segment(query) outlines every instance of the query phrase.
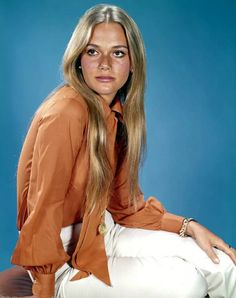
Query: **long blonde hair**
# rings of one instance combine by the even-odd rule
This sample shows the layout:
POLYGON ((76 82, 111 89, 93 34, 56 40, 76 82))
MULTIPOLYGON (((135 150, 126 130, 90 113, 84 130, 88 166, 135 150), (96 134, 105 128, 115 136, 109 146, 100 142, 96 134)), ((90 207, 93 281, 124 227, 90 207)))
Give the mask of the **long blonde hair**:
POLYGON ((130 187, 130 204, 135 204, 135 196, 138 194, 139 166, 142 159, 146 144, 146 134, 144 104, 144 95, 146 72, 146 63, 144 46, 140 32, 137 26, 133 20, 125 11, 118 7, 111 5, 100 4, 88 10, 81 18, 72 35, 64 54, 62 66, 63 66, 65 80, 85 98, 89 111, 89 119, 88 140, 90 153, 89 176, 86 193, 86 207, 90 212, 97 202, 102 209, 108 202, 110 189, 112 182, 113 176, 106 151, 106 124, 103 115, 103 111, 97 94, 86 85, 81 72, 78 68, 80 64, 80 56, 89 42, 94 28, 97 24, 114 22, 118 23, 123 27, 127 40, 132 67, 133 71, 130 75, 126 83, 119 92, 124 98, 124 103, 123 107, 124 115, 124 121, 123 132, 126 136, 127 142, 125 151, 125 157, 128 163, 127 171, 130 187))

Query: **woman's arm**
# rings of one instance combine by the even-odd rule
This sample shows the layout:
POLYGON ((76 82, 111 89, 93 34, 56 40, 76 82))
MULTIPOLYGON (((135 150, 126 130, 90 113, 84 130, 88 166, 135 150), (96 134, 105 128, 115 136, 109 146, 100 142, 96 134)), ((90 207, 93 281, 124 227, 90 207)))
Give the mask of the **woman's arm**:
POLYGON ((140 190, 136 197, 137 207, 136 211, 134 205, 129 206, 130 189, 127 174, 128 173, 127 168, 128 167, 127 160, 124 160, 120 166, 118 161, 118 166, 116 174, 114 178, 112 190, 108 210, 112 214, 114 221, 122 225, 127 227, 140 228, 154 230, 164 230, 172 232, 179 233, 184 218, 170 213, 166 211, 162 204, 155 197, 151 197, 145 202, 144 197, 140 190))
POLYGON ((54 273, 70 258, 64 250, 60 236, 61 229, 63 221, 63 211, 64 201, 69 185, 73 168, 83 137, 85 121, 82 113, 75 114, 75 110, 78 104, 73 100, 65 99, 69 101, 66 106, 56 107, 41 118, 39 125, 32 158, 32 170, 27 200, 28 200, 28 217, 23 226, 20 233, 18 242, 12 258, 12 263, 20 265, 31 271, 35 281, 33 285, 33 293, 39 297, 46 298, 53 296, 54 290, 54 273))
MULTIPOLYGON (((179 233, 183 224, 184 217, 178 216, 167 212, 159 201, 151 197, 145 202, 142 193, 137 197, 137 203, 138 207, 136 213, 134 207, 128 205, 129 191, 127 175, 127 165, 125 162, 118 170, 115 177, 113 191, 108 209, 111 213, 115 221, 116 222, 127 227, 133 227, 157 230, 164 230, 172 232, 179 233)), ((219 261, 212 247, 216 247, 228 254, 236 265, 236 257, 235 250, 228 245, 220 238, 198 223, 193 221, 189 221, 186 234, 194 238, 199 246, 203 249, 212 260, 212 261, 217 263, 219 261)))

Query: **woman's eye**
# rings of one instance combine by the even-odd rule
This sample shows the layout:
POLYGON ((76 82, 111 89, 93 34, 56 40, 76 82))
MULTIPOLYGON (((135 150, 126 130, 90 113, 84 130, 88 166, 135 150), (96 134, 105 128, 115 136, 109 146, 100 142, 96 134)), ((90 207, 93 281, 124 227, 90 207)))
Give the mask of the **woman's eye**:
POLYGON ((87 52, 88 55, 93 56, 97 55, 98 52, 94 49, 90 48, 92 49, 88 49, 87 52))
POLYGON ((125 52, 121 51, 122 50, 118 50, 114 52, 114 56, 120 58, 125 56, 125 52))

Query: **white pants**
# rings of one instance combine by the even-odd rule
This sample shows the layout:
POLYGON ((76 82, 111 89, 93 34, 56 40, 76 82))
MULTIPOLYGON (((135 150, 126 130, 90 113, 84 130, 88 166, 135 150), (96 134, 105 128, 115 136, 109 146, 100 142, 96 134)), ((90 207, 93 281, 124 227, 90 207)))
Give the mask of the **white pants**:
MULTIPOLYGON (((205 297, 208 293, 211 298, 219 298, 223 297, 232 298, 236 298, 236 267, 227 255, 217 249, 216 252, 220 259, 220 264, 214 264, 205 253, 198 246, 193 239, 189 237, 185 238, 180 237, 176 234, 170 232, 128 228, 115 224, 110 213, 107 210, 105 220, 108 227, 108 231, 105 237, 105 245, 108 258, 108 265, 112 286, 111 288, 92 275, 77 281, 69 281, 79 271, 70 267, 66 264, 56 272, 56 292, 55 297, 60 298, 196 298, 205 297)), ((62 229, 61 236, 64 246, 67 251, 71 249, 77 241, 81 226, 80 224, 62 229)))

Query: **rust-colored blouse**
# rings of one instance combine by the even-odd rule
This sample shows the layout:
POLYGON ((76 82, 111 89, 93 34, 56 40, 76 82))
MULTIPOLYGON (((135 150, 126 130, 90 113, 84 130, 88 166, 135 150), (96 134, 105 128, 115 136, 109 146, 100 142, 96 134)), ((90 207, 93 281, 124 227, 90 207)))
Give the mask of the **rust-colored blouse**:
MULTIPOLYGON (((88 109, 86 103, 80 95, 68 85, 64 85, 53 94, 50 98, 46 100, 36 113, 32 121, 25 139, 19 160, 17 176, 18 217, 17 226, 20 231, 19 238, 12 257, 12 263, 23 266, 31 271, 36 280, 34 290, 36 294, 52 295, 54 288, 54 273, 66 262, 70 261, 73 267, 80 270, 73 280, 85 277, 92 273, 106 284, 111 285, 110 281, 104 244, 104 236, 98 232, 98 227, 102 219, 96 207, 89 216, 84 210, 85 192, 88 175, 89 155, 87 139, 88 117, 88 109), (64 250, 60 236, 61 228, 79 222, 83 222, 79 240, 71 258, 64 250)), ((172 231, 178 233, 181 227, 183 218, 166 212, 160 202, 153 197, 145 201, 142 193, 137 197, 138 209, 135 213, 133 206, 128 206, 129 196, 129 190, 127 179, 126 163, 119 165, 118 147, 116 141, 117 123, 122 117, 122 105, 118 99, 114 100, 110 106, 101 98, 108 130, 107 135, 109 147, 108 156, 113 169, 114 177, 113 182, 114 186, 107 209, 112 215, 115 222, 127 227, 172 231)))

